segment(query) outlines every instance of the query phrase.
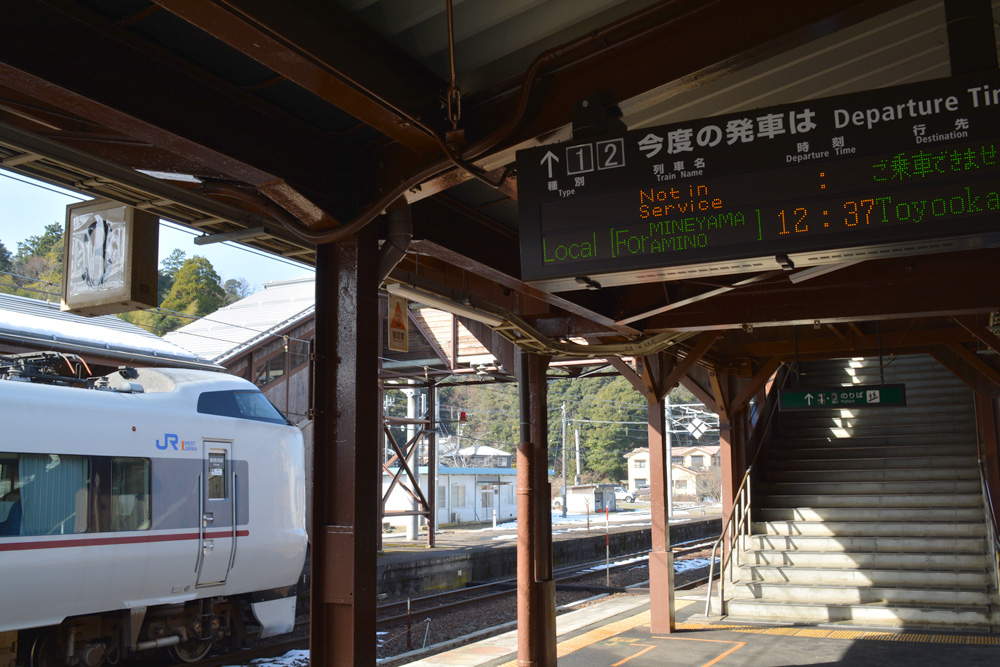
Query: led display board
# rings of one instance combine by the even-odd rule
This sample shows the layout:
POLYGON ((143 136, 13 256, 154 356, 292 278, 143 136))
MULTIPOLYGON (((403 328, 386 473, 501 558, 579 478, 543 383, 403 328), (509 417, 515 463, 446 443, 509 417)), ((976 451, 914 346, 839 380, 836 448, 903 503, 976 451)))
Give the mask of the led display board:
POLYGON ((517 152, 520 239, 523 279, 551 291, 786 268, 1000 244, 1000 73, 990 72, 845 95, 532 148, 517 152))

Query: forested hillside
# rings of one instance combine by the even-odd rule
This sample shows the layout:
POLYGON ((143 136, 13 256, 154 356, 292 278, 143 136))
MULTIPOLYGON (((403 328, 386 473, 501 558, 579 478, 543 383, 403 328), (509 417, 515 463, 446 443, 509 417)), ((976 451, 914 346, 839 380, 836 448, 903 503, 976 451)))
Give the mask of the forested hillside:
MULTIPOLYGON (((176 249, 161 262, 158 274, 158 309, 123 313, 118 316, 161 336, 190 322, 193 317, 208 315, 223 306, 250 295, 252 288, 244 278, 226 280, 224 285, 210 261, 201 256, 186 257, 183 251, 176 249)), ((44 232, 18 243, 17 253, 13 253, 0 242, 0 291, 39 299, 56 300, 60 297, 63 275, 63 224, 53 223, 44 228, 44 232)))
MULTIPOLYGON (((552 380, 548 386, 548 423, 550 467, 558 478, 562 474, 563 404, 565 409, 568 478, 571 484, 576 473, 575 458, 575 433, 579 431, 581 458, 581 482, 619 481, 627 476, 625 455, 638 447, 647 447, 647 402, 622 376, 552 380)), ((482 384, 474 383, 463 386, 442 387, 439 393, 441 428, 446 433, 458 436, 462 448, 479 444, 514 452, 520 437, 517 384, 513 383, 482 384), (467 421, 458 422, 460 412, 466 412, 467 421)), ((673 434, 673 446, 718 444, 718 432, 707 434, 699 440, 685 432, 673 434)), ((388 391, 387 412, 399 416, 405 416, 406 400, 401 391, 388 391)), ((697 404, 696 398, 685 389, 679 388, 671 392, 671 404, 697 404)))

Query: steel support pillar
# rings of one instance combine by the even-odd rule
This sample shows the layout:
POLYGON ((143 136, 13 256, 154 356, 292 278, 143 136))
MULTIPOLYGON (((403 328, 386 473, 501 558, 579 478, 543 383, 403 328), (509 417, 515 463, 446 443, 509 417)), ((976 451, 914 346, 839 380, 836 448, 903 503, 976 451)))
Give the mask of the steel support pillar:
POLYGON ((376 665, 376 561, 379 496, 371 475, 378 470, 379 416, 377 374, 379 340, 370 332, 377 319, 376 273, 377 245, 374 226, 370 226, 348 241, 317 247, 316 296, 316 371, 312 570, 310 649, 313 667, 376 665))
POLYGON ((427 417, 428 421, 425 434, 427 445, 428 471, 426 496, 428 504, 427 527, 427 546, 433 549, 436 545, 437 499, 436 494, 438 486, 438 463, 436 438, 437 414, 436 406, 438 389, 432 384, 427 387, 427 417))
MULTIPOLYGON (((652 534, 652 548, 649 559, 651 630, 652 634, 669 634, 675 630, 674 603, 674 578, 673 557, 670 545, 670 534, 667 495, 673 491, 669 486, 668 470, 671 463, 666 452, 666 442, 668 425, 665 412, 665 401, 661 398, 654 398, 654 393, 648 393, 647 397, 648 403, 648 431, 652 534)), ((647 373, 654 371, 647 366, 647 373)))
POLYGON ((555 584, 552 574, 552 557, 550 491, 548 476, 546 373, 549 357, 521 353, 519 367, 521 438, 517 451, 518 538, 517 575, 518 595, 518 667, 544 667, 556 665, 555 620, 555 584))

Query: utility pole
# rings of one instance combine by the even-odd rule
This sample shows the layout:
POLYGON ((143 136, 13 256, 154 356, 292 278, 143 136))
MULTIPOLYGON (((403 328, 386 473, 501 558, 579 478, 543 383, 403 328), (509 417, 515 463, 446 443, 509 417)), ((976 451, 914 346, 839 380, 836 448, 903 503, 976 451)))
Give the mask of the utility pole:
POLYGON ((575 480, 575 484, 580 485, 580 450, 579 429, 575 429, 575 449, 576 457, 575 480))
POLYGON ((567 447, 566 433, 567 425, 567 413, 566 404, 564 401, 561 408, 562 412, 562 496, 561 511, 564 518, 567 516, 567 487, 566 489, 567 481, 566 465, 567 453, 566 455, 567 447))
POLYGON ((671 404, 669 392, 665 399, 666 424, 665 431, 666 459, 665 463, 666 467, 666 481, 667 519, 668 523, 673 516, 673 502, 672 447, 672 438, 671 431, 672 429, 671 404))

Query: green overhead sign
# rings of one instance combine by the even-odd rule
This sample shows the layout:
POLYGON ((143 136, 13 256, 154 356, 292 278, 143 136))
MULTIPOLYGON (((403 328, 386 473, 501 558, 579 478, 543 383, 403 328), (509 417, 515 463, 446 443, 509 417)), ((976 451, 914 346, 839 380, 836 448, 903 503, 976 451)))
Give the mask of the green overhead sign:
POLYGON ((782 390, 779 394, 779 409, 783 411, 792 410, 813 410, 870 407, 898 407, 905 406, 905 384, 893 384, 891 385, 857 385, 845 387, 821 388, 794 390, 782 390))

